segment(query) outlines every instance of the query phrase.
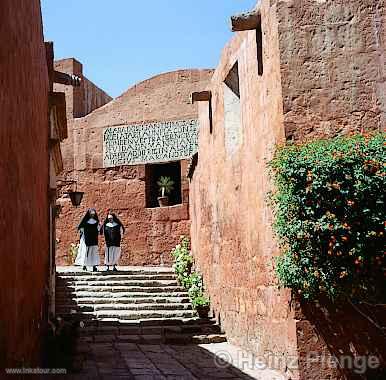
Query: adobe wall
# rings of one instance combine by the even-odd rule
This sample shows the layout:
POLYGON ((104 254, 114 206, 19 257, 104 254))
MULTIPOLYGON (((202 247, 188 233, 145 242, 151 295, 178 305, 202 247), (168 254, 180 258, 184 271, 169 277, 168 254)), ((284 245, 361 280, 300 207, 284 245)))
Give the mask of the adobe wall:
POLYGON ((81 83, 79 87, 62 85, 60 84, 55 84, 55 91, 66 92, 67 114, 68 118, 78 117, 82 117, 88 114, 94 110, 109 102, 112 98, 104 91, 97 86, 83 75, 83 66, 80 62, 73 58, 68 58, 55 61, 54 66, 55 70, 66 73, 75 75, 81 78, 81 83))
POLYGON ((385 127, 386 98, 385 71, 385 45, 386 41, 385 20, 385 2, 369 0, 359 1, 318 1, 314 0, 288 1, 277 1, 279 29, 279 37, 283 94, 284 123, 287 139, 300 140, 343 134, 364 129, 381 129, 385 127))
MULTIPOLYGON (((69 245, 78 241, 77 225, 82 215, 88 207, 95 207, 101 216, 105 217, 109 208, 118 214, 126 228, 126 233, 123 239, 121 265, 155 265, 171 263, 170 251, 178 242, 180 235, 189 235, 190 226, 188 205, 189 197, 188 182, 186 177, 187 160, 181 160, 181 204, 162 209, 146 207, 146 176, 145 163, 105 167, 103 159, 103 133, 106 128, 114 126, 140 125, 144 128, 151 127, 150 123, 198 119, 197 106, 190 103, 190 93, 206 85, 212 74, 212 70, 182 70, 159 75, 136 85, 120 96, 82 118, 76 118, 69 122, 69 137, 65 154, 65 171, 63 178, 69 180, 77 180, 77 189, 85 192, 80 209, 75 209, 63 193, 71 187, 62 183, 62 197, 59 202, 63 207, 57 223, 58 250, 57 259, 58 264, 64 264, 69 245)), ((103 242, 100 247, 103 253, 103 242)))
POLYGON ((382 358, 385 346, 377 331, 347 304, 338 310, 332 305, 322 302, 320 307, 292 302, 290 290, 278 290, 273 261, 280 252, 271 227, 273 217, 267 199, 272 188, 267 166, 276 144, 289 140, 303 140, 360 130, 384 128, 383 55, 384 25, 383 11, 371 1, 317 1, 263 0, 261 7, 262 18, 264 74, 258 75, 256 31, 238 32, 224 49, 219 65, 208 88, 212 91, 213 133, 210 132, 208 103, 201 102, 199 108, 200 129, 198 162, 190 187, 190 205, 192 249, 198 268, 202 273, 215 315, 220 320, 229 340, 259 355, 264 354, 275 368, 285 371, 294 379, 337 379, 344 375, 327 364, 331 353, 345 355, 376 353, 382 358), (238 64, 240 83, 240 111, 228 98, 229 92, 223 83, 236 60, 238 64), (325 361, 306 361, 307 354, 314 351, 325 361), (293 359, 299 360, 299 368, 285 368, 293 359), (235 116, 239 111, 241 119, 240 128, 235 127, 235 116), (329 315, 337 320, 335 324, 330 321, 329 315), (344 330, 339 320, 345 320, 344 330))
MULTIPOLYGON (((311 0, 298 1, 278 1, 279 41, 280 45, 284 119, 284 127, 287 140, 303 141, 369 130, 385 130, 385 113, 386 109, 385 88, 385 32, 386 18, 384 1, 331 1, 319 2, 311 0)), ((386 321, 386 311, 378 307, 363 307, 361 313, 350 304, 334 305, 324 299, 316 303, 301 303, 296 311, 299 360, 302 379, 316 379, 321 373, 331 377, 325 362, 307 362, 306 357, 309 352, 329 352, 340 358, 359 358, 374 355, 381 361, 380 367, 386 372, 386 338, 364 315, 368 315, 378 321, 386 321)), ((360 379, 360 375, 347 368, 341 374, 350 379, 360 379)), ((367 373, 368 378, 376 375, 367 373)))
POLYGON ((256 31, 238 32, 224 49, 218 66, 209 87, 212 91, 213 133, 210 134, 208 103, 201 102, 199 108, 200 125, 198 162, 190 187, 190 203, 192 249, 199 270, 203 273, 205 285, 210 297, 213 310, 231 342, 259 355, 269 351, 285 356, 298 355, 293 311, 289 308, 290 294, 287 290, 277 290, 272 259, 279 254, 271 227, 272 215, 265 199, 271 188, 265 162, 272 156, 272 148, 276 142, 284 140, 279 43, 277 29, 276 9, 265 2, 262 11, 264 38, 264 76, 258 75, 256 31), (241 117, 238 144, 232 147, 231 136, 227 136, 225 122, 227 117, 224 113, 224 80, 237 60, 240 81, 241 117))
POLYGON ((113 99, 105 92, 89 80, 83 75, 83 66, 80 62, 73 58, 59 60, 54 62, 54 66, 55 70, 66 73, 75 75, 81 79, 81 83, 80 86, 70 86, 54 83, 54 91, 64 92, 66 96, 66 106, 68 125, 68 139, 61 143, 61 147, 64 165, 66 171, 72 170, 74 161, 73 150, 73 119, 85 116, 94 110, 102 106, 113 99))
POLYGON ((3 268, 0 280, 0 368, 9 367, 37 367, 40 359, 41 338, 46 328, 49 262, 48 174, 49 166, 48 135, 48 97, 49 85, 39 0, 22 1, 18 0, 5 0, 0 2, 0 53, 1 59, 0 82, 0 149, 2 157, 0 165, 0 226, 2 233, 0 239, 0 249, 3 268))

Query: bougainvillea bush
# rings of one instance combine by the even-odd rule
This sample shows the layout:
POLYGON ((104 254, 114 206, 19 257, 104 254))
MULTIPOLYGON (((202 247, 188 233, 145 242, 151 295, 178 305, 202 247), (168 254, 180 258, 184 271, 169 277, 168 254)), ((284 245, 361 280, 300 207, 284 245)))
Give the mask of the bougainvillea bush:
POLYGON ((307 299, 314 299, 323 294, 335 299, 341 295, 355 299, 385 299, 385 234, 386 212, 385 205, 386 183, 386 160, 385 132, 369 135, 356 135, 312 142, 301 145, 288 145, 278 148, 270 164, 274 177, 276 190, 272 195, 275 213, 275 227, 282 249, 282 255, 278 258, 276 269, 281 285, 292 289, 307 299))

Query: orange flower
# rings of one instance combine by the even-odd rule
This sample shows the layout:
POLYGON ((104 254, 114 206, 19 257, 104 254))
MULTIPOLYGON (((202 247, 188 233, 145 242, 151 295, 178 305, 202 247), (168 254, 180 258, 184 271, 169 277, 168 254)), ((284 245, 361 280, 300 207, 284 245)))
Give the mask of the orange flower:
POLYGON ((346 271, 342 271, 344 272, 341 272, 339 277, 342 279, 343 278, 347 276, 347 272, 346 271))

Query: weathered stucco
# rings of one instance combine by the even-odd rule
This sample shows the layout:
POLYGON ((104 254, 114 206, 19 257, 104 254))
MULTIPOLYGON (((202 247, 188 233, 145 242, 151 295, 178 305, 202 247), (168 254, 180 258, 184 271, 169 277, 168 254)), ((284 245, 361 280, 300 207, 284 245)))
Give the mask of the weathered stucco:
POLYGON ((48 138, 49 134, 48 99, 49 84, 39 0, 2 0, 0 4, 0 143, 1 158, 0 167, 0 227, 2 232, 0 236, 0 249, 2 265, 2 273, 0 277, 0 379, 4 376, 3 367, 37 367, 40 363, 42 337, 47 327, 47 309, 49 285, 49 202, 48 198, 49 174, 49 153, 48 138))
MULTIPOLYGON (((162 209, 146 207, 146 174, 145 165, 128 165, 109 168, 103 168, 103 132, 105 127, 144 124, 159 121, 188 120, 197 119, 197 106, 190 103, 190 93, 206 85, 212 74, 212 70, 182 70, 163 74, 137 84, 119 97, 83 117, 69 120, 69 138, 63 145, 63 153, 65 157, 65 172, 62 179, 78 181, 77 189, 86 192, 80 209, 75 209, 68 198, 62 197, 59 202, 63 206, 57 223, 58 251, 57 259, 59 264, 64 264, 70 244, 78 241, 77 225, 86 208, 95 207, 102 218, 106 216, 107 210, 111 209, 118 214, 127 229, 123 240, 121 264, 140 265, 152 265, 171 263, 170 251, 178 243, 180 235, 189 235, 190 226, 188 205, 189 197, 188 181, 186 177, 187 167, 187 160, 181 160, 181 204, 162 209)), ((62 193, 72 186, 63 184, 62 193)), ((100 247, 103 252, 102 239, 100 247)))
POLYGON ((280 252, 271 225, 274 218, 268 200, 271 184, 267 163, 272 156, 275 145, 288 140, 303 140, 329 136, 365 129, 384 129, 383 58, 384 24, 383 7, 372 1, 306 1, 263 0, 261 6, 261 18, 263 37, 263 75, 259 75, 257 57, 256 30, 238 32, 223 50, 222 56, 208 89, 212 90, 213 134, 210 133, 208 101, 199 103, 200 128, 198 162, 190 187, 190 205, 192 249, 198 267, 203 274, 206 287, 216 316, 220 321, 230 341, 241 345, 259 355, 266 354, 269 362, 276 360, 274 366, 290 374, 292 379, 336 379, 344 375, 327 364, 330 353, 352 355, 352 346, 360 353, 375 352, 384 360, 384 344, 376 330, 350 307, 342 304, 339 311, 327 303, 323 305, 336 320, 348 312, 346 323, 360 328, 340 329, 341 323, 329 324, 326 315, 322 319, 320 308, 292 302, 290 290, 279 290, 274 269, 274 259, 280 252), (227 148, 224 82, 236 61, 238 62, 241 110, 241 145, 230 152, 227 148), (313 351, 325 357, 325 361, 306 361, 306 355, 313 351), (301 364, 296 368, 285 368, 293 357, 301 364), (362 345, 353 337, 357 334, 361 337, 362 345))

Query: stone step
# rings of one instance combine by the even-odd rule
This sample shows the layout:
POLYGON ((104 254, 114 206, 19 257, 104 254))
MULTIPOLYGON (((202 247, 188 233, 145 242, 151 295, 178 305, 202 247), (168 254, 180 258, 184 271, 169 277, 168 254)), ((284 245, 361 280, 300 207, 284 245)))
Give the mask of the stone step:
POLYGON ((222 343, 227 341, 225 334, 202 334, 198 335, 184 334, 166 334, 163 338, 163 343, 168 344, 205 344, 218 343, 222 343))
MULTIPOLYGON (((136 343, 134 344, 172 344, 176 345, 197 344, 206 344, 227 342, 225 334, 199 334, 195 335, 189 334, 177 334, 165 335, 155 334, 147 335, 141 334, 143 335, 97 335, 80 338, 79 339, 80 344, 89 343, 112 343, 120 345, 136 343)), ((76 346, 76 351, 83 350, 87 351, 81 344, 78 349, 76 346)))
POLYGON ((183 299, 189 299, 188 294, 185 292, 159 293, 133 292, 118 292, 114 293, 110 292, 78 292, 74 293, 56 293, 56 301, 61 302, 71 300, 78 301, 82 301, 85 299, 94 299, 105 303, 107 300, 114 303, 119 300, 127 302, 141 302, 136 300, 145 299, 150 300, 146 302, 151 302, 150 299, 156 300, 161 299, 167 300, 176 298, 183 299))
POLYGON ((124 287, 122 286, 131 287, 135 286, 148 287, 168 287, 179 286, 177 281, 173 280, 145 281, 139 281, 123 280, 121 281, 79 281, 81 282, 76 281, 64 284, 65 283, 60 283, 56 285, 57 289, 72 289, 80 287, 113 287, 117 286, 124 287))
MULTIPOLYGON (((153 318, 133 320, 123 320, 108 318, 104 318, 100 320, 94 319, 83 320, 86 327, 112 327, 116 328, 125 329, 136 327, 140 327, 169 326, 185 326, 202 325, 207 326, 212 325, 216 325, 216 320, 209 318, 202 319, 197 316, 192 317, 182 318, 153 318)), ((74 315, 69 316, 74 318, 74 315)))
POLYGON ((99 276, 95 275, 57 275, 56 278, 57 283, 65 283, 75 281, 93 281, 97 282, 102 281, 114 281, 137 280, 176 280, 176 276, 173 274, 150 274, 152 275, 146 274, 142 275, 138 274, 126 275, 104 274, 99 276))
POLYGON ((185 289, 178 284, 175 274, 171 268, 151 267, 142 268, 134 267, 119 267, 120 272, 86 272, 73 268, 59 268, 56 279, 56 309, 57 315, 78 326, 79 339, 85 342, 112 342, 116 344, 129 344, 133 343, 154 344, 194 344, 223 342, 227 340, 214 320, 198 318, 192 307, 189 296, 185 289))
POLYGON ((110 326, 101 324, 96 326, 89 326, 79 329, 79 336, 104 335, 133 335, 176 334, 222 334, 220 327, 216 324, 209 322, 208 323, 195 321, 194 324, 173 324, 174 320, 169 320, 172 325, 163 325, 158 321, 154 321, 154 325, 146 325, 142 326, 138 320, 136 324, 132 324, 129 326, 119 323, 110 326))
POLYGON ((63 317, 72 317, 70 318, 78 317, 82 320, 93 319, 97 319, 101 321, 116 322, 124 320, 141 320, 159 318, 159 319, 178 318, 189 318, 195 316, 196 314, 194 310, 161 310, 157 311, 149 310, 140 311, 134 310, 101 310, 103 311, 85 312, 78 312, 72 313, 72 312, 57 314, 63 317))
POLYGON ((135 311, 148 310, 152 310, 156 311, 161 310, 191 310, 192 308, 191 303, 165 303, 157 304, 153 303, 147 304, 148 303, 126 304, 118 304, 120 303, 113 304, 107 303, 109 304, 79 304, 75 305, 67 304, 61 304, 56 307, 56 312, 60 314, 61 312, 68 313, 73 310, 78 311, 100 311, 104 310, 108 311, 121 310, 131 310, 135 311))
POLYGON ((88 267, 88 271, 83 271, 81 267, 57 267, 56 275, 64 277, 67 276, 102 276, 107 274, 120 275, 126 276, 129 275, 137 275, 142 274, 146 275, 169 274, 174 274, 174 271, 172 267, 125 267, 117 266, 118 272, 107 272, 105 266, 98 266, 98 271, 94 272, 90 271, 90 267, 88 267))
POLYGON ((138 304, 142 303, 163 304, 169 304, 190 303, 190 298, 181 296, 179 297, 173 297, 173 294, 167 298, 167 296, 153 297, 153 294, 149 294, 148 297, 142 297, 140 293, 137 297, 115 297, 111 298, 101 297, 90 297, 68 298, 69 297, 56 298, 56 303, 59 307, 59 305, 69 304, 73 305, 88 304, 105 304, 107 301, 111 304, 138 304))
POLYGON ((75 294, 79 292, 115 292, 113 293, 122 292, 131 292, 138 293, 136 292, 153 293, 166 293, 185 292, 185 289, 179 286, 77 286, 75 287, 59 287, 56 289, 56 293, 75 294))

